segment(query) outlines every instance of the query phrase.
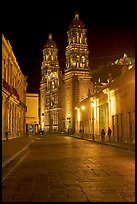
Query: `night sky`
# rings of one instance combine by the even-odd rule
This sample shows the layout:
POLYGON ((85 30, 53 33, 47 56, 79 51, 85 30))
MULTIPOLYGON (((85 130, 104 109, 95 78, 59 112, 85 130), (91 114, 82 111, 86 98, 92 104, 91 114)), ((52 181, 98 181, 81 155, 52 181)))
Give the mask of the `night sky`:
POLYGON ((42 54, 43 48, 45 43, 48 38, 48 33, 53 33, 53 39, 57 45, 58 49, 58 55, 60 68, 63 70, 65 66, 65 49, 67 45, 67 32, 70 24, 74 18, 76 9, 78 10, 80 19, 83 21, 87 30, 87 40, 89 47, 89 56, 91 69, 96 68, 101 63, 121 58, 125 52, 130 57, 134 57, 135 53, 134 30, 135 17, 134 15, 135 1, 130 1, 127 5, 127 1, 96 1, 94 2, 89 0, 77 1, 73 0, 51 1, 30 1, 30 5, 24 1, 17 1, 13 4, 14 1, 6 2, 7 5, 3 5, 3 15, 4 17, 2 21, 3 25, 3 29, 2 33, 4 34, 5 38, 9 40, 11 44, 19 65, 24 75, 28 76, 28 85, 27 92, 34 93, 39 93, 39 89, 41 76, 41 65, 43 57, 42 54))

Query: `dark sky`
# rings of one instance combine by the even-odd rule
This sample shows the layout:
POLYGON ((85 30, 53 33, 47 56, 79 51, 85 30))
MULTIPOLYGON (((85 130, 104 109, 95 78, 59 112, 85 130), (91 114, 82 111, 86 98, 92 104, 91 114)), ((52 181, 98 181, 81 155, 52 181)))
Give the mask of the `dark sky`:
POLYGON ((65 49, 67 45, 67 33, 70 23, 74 19, 75 11, 78 10, 80 14, 80 18, 84 23, 87 30, 87 39, 89 47, 89 56, 91 68, 95 68, 101 63, 119 58, 123 56, 123 53, 127 53, 128 57, 134 57, 135 48, 134 47, 134 25, 135 21, 134 10, 135 6, 134 1, 127 2, 125 1, 93 1, 87 0, 77 1, 73 0, 55 1, 33 1, 29 4, 24 1, 16 1, 14 5, 12 1, 6 2, 7 5, 3 5, 3 13, 4 17, 2 22, 3 24, 3 34, 11 43, 13 50, 23 74, 28 76, 28 85, 27 92, 38 93, 40 84, 41 74, 42 51, 50 31, 53 35, 53 39, 56 43, 58 47, 58 56, 61 69, 64 69, 65 65, 65 49))

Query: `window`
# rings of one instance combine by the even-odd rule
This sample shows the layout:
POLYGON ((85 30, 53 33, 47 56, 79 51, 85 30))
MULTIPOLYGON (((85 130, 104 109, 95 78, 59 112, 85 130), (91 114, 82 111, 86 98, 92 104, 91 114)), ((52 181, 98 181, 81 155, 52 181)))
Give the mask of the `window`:
POLYGON ((82 56, 82 62, 85 62, 85 58, 86 57, 82 56))

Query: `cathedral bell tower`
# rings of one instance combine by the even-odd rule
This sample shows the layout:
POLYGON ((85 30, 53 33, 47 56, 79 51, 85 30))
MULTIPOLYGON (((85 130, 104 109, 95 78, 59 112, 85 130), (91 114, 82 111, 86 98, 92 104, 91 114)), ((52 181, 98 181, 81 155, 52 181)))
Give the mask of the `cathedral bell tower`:
POLYGON ((59 96, 59 90, 60 82, 59 80, 61 72, 60 71, 58 57, 58 51, 56 43, 52 40, 52 34, 49 34, 43 50, 43 60, 41 68, 41 73, 40 92, 40 114, 41 128, 46 132, 58 132, 59 130, 60 123, 59 114, 60 109, 59 96))
POLYGON ((75 122, 74 113, 76 104, 86 98, 87 98, 89 89, 91 90, 93 89, 92 84, 90 80, 91 79, 89 65, 89 61, 88 57, 89 53, 88 49, 87 38, 86 33, 87 35, 87 31, 84 24, 79 18, 79 14, 77 11, 74 18, 69 27, 69 29, 67 33, 68 35, 68 44, 66 48, 66 64, 64 80, 65 86, 65 91, 66 95, 65 96, 65 119, 66 123, 65 124, 67 129, 69 130, 69 129, 73 131, 75 126, 75 122))

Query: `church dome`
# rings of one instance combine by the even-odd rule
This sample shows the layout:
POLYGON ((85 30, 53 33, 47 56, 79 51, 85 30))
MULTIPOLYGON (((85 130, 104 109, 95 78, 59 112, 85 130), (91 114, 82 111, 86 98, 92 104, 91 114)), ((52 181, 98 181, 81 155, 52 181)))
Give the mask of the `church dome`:
POLYGON ((80 28, 84 29, 85 28, 85 24, 79 19, 79 13, 77 12, 75 12, 75 17, 73 21, 71 23, 69 27, 70 29, 73 28, 80 28))
POLYGON ((46 42, 44 46, 44 48, 57 48, 57 47, 56 43, 52 40, 52 34, 49 34, 48 36, 48 40, 46 42))

